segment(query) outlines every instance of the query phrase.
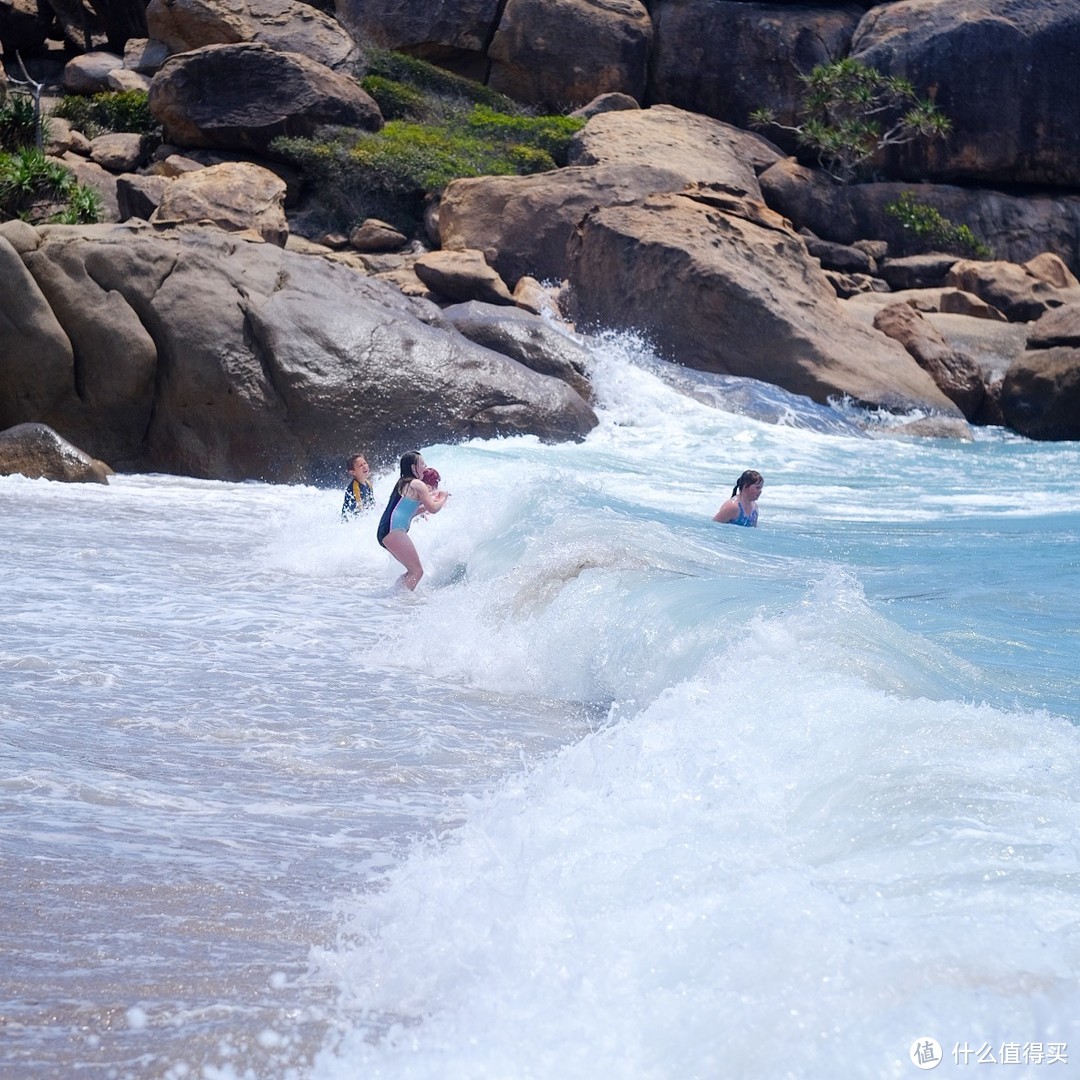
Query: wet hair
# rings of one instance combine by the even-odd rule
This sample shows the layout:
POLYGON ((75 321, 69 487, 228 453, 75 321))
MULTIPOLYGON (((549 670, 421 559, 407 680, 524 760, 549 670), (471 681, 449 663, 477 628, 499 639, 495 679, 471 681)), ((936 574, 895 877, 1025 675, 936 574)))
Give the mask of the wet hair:
POLYGON ((356 461, 362 459, 366 460, 366 455, 362 453, 357 453, 350 456, 347 460, 347 468, 350 472, 354 467, 356 461))
POLYGON ((432 467, 425 468, 421 478, 423 482, 433 489, 437 489, 441 479, 439 472, 432 467))
POLYGON ((421 459, 420 450, 411 450, 402 455, 400 462, 400 475, 397 484, 398 495, 403 495, 408 483, 417 478, 414 470, 421 459))
POLYGON ((741 474, 732 490, 732 497, 736 497, 738 493, 747 487, 759 483, 764 483, 762 475, 755 470, 746 470, 741 474))

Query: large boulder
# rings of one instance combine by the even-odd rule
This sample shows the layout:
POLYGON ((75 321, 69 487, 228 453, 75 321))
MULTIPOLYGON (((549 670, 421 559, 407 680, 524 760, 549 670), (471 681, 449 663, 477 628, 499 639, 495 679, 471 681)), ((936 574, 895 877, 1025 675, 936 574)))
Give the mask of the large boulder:
POLYGON ((281 52, 259 43, 210 46, 175 56, 163 65, 151 83, 149 102, 152 113, 163 125, 166 141, 182 146, 264 151, 278 135, 311 136, 323 125, 339 125, 373 131, 380 130, 383 121, 377 105, 355 80, 297 53, 281 52))
POLYGON ((107 484, 112 470, 102 462, 93 458, 63 438, 46 425, 38 423, 25 423, 0 431, 0 475, 20 474, 32 479, 44 479, 66 482, 86 482, 107 484))
POLYGON ((526 275, 545 281, 558 281, 566 276, 566 245, 577 223, 592 207, 633 202, 648 193, 681 190, 687 179, 676 169, 622 164, 607 166, 570 167, 528 176, 495 176, 463 179, 452 182, 444 192, 439 208, 439 231, 443 249, 481 250, 509 287, 526 275))
POLYGON ((1047 311, 1029 326, 1028 343, 1032 349, 1060 346, 1080 347, 1080 302, 1073 302, 1047 311))
POLYGON ((1062 0, 904 0, 877 6, 862 19, 851 45, 852 56, 886 74, 906 77, 921 93, 930 93, 954 125, 947 140, 917 140, 895 150, 889 157, 890 168, 905 178, 985 183, 1032 183, 1074 187, 1080 184, 1080 155, 1077 151, 1076 118, 1080 111, 1080 85, 1075 76, 1077 56, 1080 52, 1080 5, 1062 0))
MULTIPOLYGON (((819 65, 846 54, 863 10, 852 4, 791 5, 779 3, 747 3, 740 0, 685 0, 654 5, 655 40, 650 71, 648 97, 651 102, 666 102, 746 128, 753 110, 768 107, 782 124, 794 124, 805 88, 800 77, 819 65)), ((769 133, 788 150, 795 149, 790 135, 775 130, 769 133)))
POLYGON ((125 441, 119 466, 221 479, 314 480, 337 475, 342 448, 362 443, 377 460, 390 460, 411 442, 528 432, 552 439, 582 436, 596 421, 589 406, 569 386, 470 342, 452 328, 432 305, 410 301, 395 289, 338 264, 214 230, 184 228, 168 234, 143 226, 42 226, 39 246, 25 252, 35 276, 17 283, 35 304, 4 308, 6 317, 25 309, 27 324, 10 325, 5 337, 20 348, 0 353, 0 379, 15 381, 22 399, 1 398, 16 423, 33 419, 85 433, 79 442, 98 457, 106 416, 128 427, 107 437, 125 441), (79 367, 79 398, 74 396, 75 369, 58 348, 64 339, 74 343, 76 356, 93 355, 96 363, 79 367), (47 381, 39 361, 50 331, 59 338, 47 381), (63 298, 60 313, 47 305, 45 291, 63 298), (99 327, 81 312, 106 315, 99 327), (142 413, 120 417, 123 402, 142 413))
POLYGON ((967 430, 956 407, 898 343, 847 317, 823 274, 798 235, 783 227, 769 227, 716 208, 708 199, 680 194, 651 196, 634 205, 604 207, 588 214, 576 231, 568 255, 574 314, 579 326, 634 329, 643 334, 662 356, 697 369, 757 378, 821 402, 845 395, 859 402, 898 411, 918 409, 943 417, 957 434, 967 430))
POLYGON ((909 304, 899 302, 880 308, 874 319, 873 326, 901 344, 923 369, 929 373, 937 385, 961 410, 970 421, 979 415, 986 389, 979 368, 972 359, 953 349, 931 323, 909 304))
MULTIPOLYGON (((34 55, 44 42, 49 28, 51 11, 43 10, 37 0, 7 0, 0 4, 0 54, 14 56, 18 53, 25 55, 34 55)), ((7 78, 0 67, 0 97, 7 78)))
POLYGON ((671 106, 659 105, 645 110, 611 111, 595 114, 571 142, 567 156, 569 165, 633 165, 675 170, 689 183, 702 182, 722 184, 735 192, 762 198, 753 166, 748 163, 747 142, 754 143, 761 158, 776 161, 780 156, 767 141, 727 124, 671 106))
POLYGON ((864 239, 884 240, 895 255, 904 254, 910 239, 899 219, 885 210, 904 193, 912 193, 918 202, 927 205, 958 226, 965 225, 1000 259, 1023 263, 1045 251, 1057 253, 1074 272, 1080 272, 1080 195, 1014 194, 988 189, 939 184, 870 183, 842 186, 826 174, 785 159, 768 168, 758 176, 765 201, 800 227, 806 227, 823 239, 849 244, 864 239))
POLYGON ((1026 322, 1038 319, 1044 312, 1067 303, 1080 301, 1080 289, 1076 286, 1058 287, 1030 271, 1027 267, 1004 261, 983 262, 968 260, 962 260, 955 263, 946 276, 946 284, 955 286, 979 297, 1005 314, 1011 321, 1026 322))
POLYGON ((640 0, 506 0, 499 25, 488 49, 490 86, 514 98, 551 111, 564 111, 587 103, 602 93, 621 92, 641 101, 645 94, 647 69, 653 31, 648 11, 640 0))
POLYGON ((435 294, 453 302, 482 301, 486 303, 512 305, 514 300, 504 281, 486 261, 482 252, 473 250, 458 251, 437 251, 421 255, 413 264, 413 271, 422 283, 435 294))
POLYGON ((251 230, 268 242, 284 246, 289 234, 284 208, 286 183, 269 170, 249 162, 228 162, 188 172, 167 183, 149 220, 156 225, 209 223, 226 231, 251 230))
POLYGON ((281 51, 301 54, 333 70, 349 70, 358 58, 359 51, 352 37, 335 19, 314 7, 299 0, 151 0, 146 9, 147 22, 151 38, 166 45, 171 53, 183 53, 209 45, 259 42, 281 51))
POLYGON ((564 380, 586 400, 592 395, 587 376, 590 355, 587 349, 548 320, 518 308, 511 308, 472 301, 443 309, 444 317, 461 333, 475 343, 510 357, 531 369, 564 380))
POLYGON ((443 248, 482 250, 510 287, 525 275, 552 282, 565 278, 565 247, 577 223, 592 207, 632 203, 651 193, 679 191, 694 184, 717 184, 736 194, 760 197, 751 162, 777 157, 766 141, 715 120, 664 105, 652 109, 601 113, 592 117, 573 142, 569 156, 576 164, 550 172, 520 177, 485 177, 455 181, 445 191, 439 209, 439 232, 443 248))
POLYGON ((71 342, 20 255, 37 247, 36 232, 32 245, 23 241, 17 250, 7 235, 22 232, 8 223, 0 228, 0 294, 5 298, 0 307, 0 430, 25 421, 49 416, 76 404, 74 357, 71 342))
POLYGON ((1058 346, 1050 348, 1028 351, 1014 361, 1006 373, 1000 392, 1000 405, 1006 421, 1010 427, 1029 438, 1041 440, 1080 440, 1080 348, 1058 346))
POLYGON ((439 63, 463 75, 483 80, 487 69, 486 49, 495 31, 502 5, 501 0, 426 0, 421 5, 412 0, 337 0, 335 8, 338 19, 357 39, 439 63))

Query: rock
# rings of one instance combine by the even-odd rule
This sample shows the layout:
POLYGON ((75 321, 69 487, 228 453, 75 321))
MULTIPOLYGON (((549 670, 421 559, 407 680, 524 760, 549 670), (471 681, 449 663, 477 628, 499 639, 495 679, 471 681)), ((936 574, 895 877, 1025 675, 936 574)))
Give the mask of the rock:
POLYGON ((630 95, 618 92, 610 92, 598 95, 590 102, 572 111, 569 115, 575 118, 590 119, 592 116, 611 111, 637 110, 641 107, 638 101, 630 95))
POLYGON ((164 44, 171 53, 182 53, 212 45, 256 42, 284 52, 301 54, 332 70, 351 71, 358 58, 356 42, 338 21, 314 7, 299 0, 150 0, 146 10, 148 28, 151 36, 164 44))
POLYGON ((381 47, 431 59, 462 75, 484 81, 487 69, 486 48, 495 31, 502 6, 501 0, 427 0, 422 5, 409 0, 337 0, 335 7, 337 18, 358 41, 369 41, 381 47))
POLYGON ((301 55, 276 51, 263 44, 214 45, 172 57, 159 71, 152 82, 149 101, 152 114, 163 124, 166 139, 182 146, 264 151, 278 135, 311 136, 323 125, 337 125, 371 131, 380 130, 383 121, 375 102, 351 79, 301 55))
POLYGON ((510 308, 472 301, 444 309, 443 314, 449 323, 470 340, 481 346, 510 357, 530 369, 563 380, 587 401, 591 396, 591 388, 586 376, 590 354, 584 347, 541 317, 529 314, 516 307, 510 308))
POLYGON ((94 163, 111 172, 117 173, 134 172, 142 162, 144 155, 144 136, 133 133, 107 133, 90 140, 90 158, 94 163))
POLYGON ((764 201, 801 227, 806 227, 823 239, 849 244, 868 239, 885 241, 894 256, 907 254, 912 241, 897 219, 885 209, 907 192, 958 226, 965 225, 1001 259, 1022 263, 1044 252, 1054 252, 1076 271, 1080 268, 1080 195, 1008 194, 990 189, 936 184, 870 183, 841 186, 820 170, 808 169, 789 159, 777 162, 758 175, 764 201))
POLYGON ((513 298, 516 306, 537 315, 556 315, 558 310, 553 292, 536 279, 527 275, 519 279, 513 291, 513 298))
POLYGON ((25 224, 34 234, 34 243, 29 247, 23 229, 12 230, 13 221, 0 227, 0 293, 5 299, 0 308, 0 430, 35 417, 48 416, 76 402, 74 359, 71 343, 20 256, 21 252, 32 252, 39 244, 38 232, 25 224), (7 238, 14 234, 20 246, 16 248, 7 238))
POLYGON ((1065 346, 1080 348, 1080 302, 1073 302, 1047 311, 1029 326, 1027 339, 1030 348, 1035 349, 1065 346))
POLYGON ((877 269, 874 260, 862 250, 851 246, 838 244, 814 238, 805 238, 805 242, 810 255, 818 259, 824 269, 836 271, 846 274, 873 275, 877 269))
MULTIPOLYGON (((753 110, 764 107, 771 110, 782 124, 794 124, 805 89, 801 78, 818 65, 846 55, 862 10, 851 4, 808 4, 746 3, 735 0, 684 0, 680 3, 652 4, 656 30, 649 80, 648 101, 668 103, 746 128, 753 110)), ((790 134, 770 128, 769 135, 791 152, 795 149, 790 134)))
POLYGON ((874 317, 874 327, 901 344, 923 369, 929 373, 937 385, 961 410, 969 421, 978 415, 985 392, 981 374, 974 362, 953 350, 933 325, 908 304, 901 302, 881 308, 874 317))
POLYGON ((53 249, 47 240, 23 260, 72 346, 78 403, 49 412, 56 426, 83 445, 92 446, 96 457, 126 462, 138 455, 153 409, 157 359, 154 341, 120 291, 101 287, 80 258, 69 248, 53 249))
POLYGON ((112 470, 102 462, 94 459, 64 439, 48 426, 38 423, 23 423, 0 432, 0 475, 20 474, 32 479, 45 479, 64 482, 85 482, 107 484, 112 470))
POLYGON ((442 247, 447 250, 482 249, 504 281, 514 283, 525 274, 546 282, 566 277, 566 245, 578 221, 591 207, 627 202, 654 191, 681 190, 687 179, 676 170, 626 165, 572 167, 528 176, 471 178, 454 181, 445 190, 440 204, 439 221, 442 247))
POLYGON ((737 146, 733 128, 718 121, 669 106, 657 106, 644 110, 608 112, 594 116, 572 140, 567 157, 569 165, 634 165, 675 171, 689 183, 705 183, 723 185, 735 192, 762 198, 756 176, 737 146))
POLYGON ((377 219, 369 218, 353 231, 347 242, 356 250, 362 252, 385 252, 399 250, 408 242, 407 237, 391 225, 377 219))
POLYGON ((171 179, 193 172, 198 171, 206 167, 203 163, 185 155, 173 153, 154 163, 153 167, 153 174, 164 178, 171 179))
POLYGON ((1061 258, 1051 252, 1044 252, 1029 260, 1023 264, 1023 268, 1029 276, 1058 288, 1075 288, 1080 287, 1080 282, 1071 272, 1061 258))
POLYGON ((981 262, 963 260, 956 263, 948 273, 946 283, 974 294, 1004 313, 1010 321, 1026 322, 1036 319, 1050 308, 1059 306, 1070 300, 1080 300, 1080 290, 1060 289, 1028 274, 1024 267, 1003 261, 981 262))
POLYGON ((884 260, 879 268, 879 273, 894 290, 933 288, 944 285, 948 272, 961 259, 954 254, 932 253, 884 260))
POLYGON ((1075 187, 1080 183, 1080 156, 1077 151, 1074 117, 1080 113, 1080 87, 1074 75, 1075 58, 1080 51, 1080 6, 1059 0, 950 0, 946 3, 902 0, 876 7, 864 16, 851 43, 851 56, 885 74, 905 76, 921 94, 930 92, 954 126, 947 140, 917 140, 897 149, 885 159, 892 174, 911 179, 989 184, 1028 183, 1075 187))
POLYGON ((81 432, 79 443, 96 456, 106 437, 137 447, 122 463, 127 468, 231 480, 314 481, 339 475, 341 446, 361 442, 378 461, 389 462, 411 443, 529 432, 548 439, 580 437, 597 422, 589 406, 570 387, 470 342, 452 329, 431 305, 405 298, 397 289, 329 261, 209 229, 183 229, 165 235, 147 226, 42 226, 31 278, 11 246, 0 240, 0 285, 10 299, 0 316, 0 411, 19 424, 30 410, 58 429, 53 413, 81 432), (109 335, 148 333, 155 355, 148 426, 106 432, 103 409, 146 407, 145 392, 119 392, 115 371, 91 364, 76 397, 71 345, 34 279, 63 285, 65 318, 85 311, 84 322, 70 328, 80 351, 96 332, 119 355, 131 348, 126 337, 119 351, 109 335), (99 310, 107 316, 102 326, 93 327, 99 310))
MULTIPOLYGON (((47 130, 44 149, 47 155, 59 157, 73 148, 74 132, 68 120, 61 117, 50 117, 47 130)), ((0 101, 4 94, 0 91, 0 101)))
POLYGON ((148 92, 151 80, 148 75, 122 68, 116 68, 108 73, 105 78, 105 84, 106 90, 116 92, 131 91, 148 92))
POLYGON ((184 174, 168 182, 162 193, 160 202, 150 218, 152 224, 164 226, 207 222, 228 232, 252 230, 269 243, 284 246, 289 233, 284 211, 285 183, 273 173, 254 164, 237 162, 211 166, 184 174))
POLYGON ((752 136, 742 141, 732 127, 667 106, 638 112, 615 112, 594 116, 576 140, 572 155, 588 163, 525 177, 485 177, 455 181, 444 191, 439 210, 440 237, 444 249, 481 249, 506 282, 513 283, 526 274, 543 281, 560 281, 566 277, 566 244, 579 220, 593 207, 633 202, 650 193, 680 191, 690 185, 726 184, 734 194, 758 195, 757 181, 746 164, 745 146, 752 144, 765 153, 766 144, 752 136))
MULTIPOLYGON (((40 8, 36 0, 8 0, 0 5, 0 53, 12 57, 18 54, 29 56, 36 54, 45 41, 51 19, 51 12, 40 8)), ((0 65, 0 98, 2 98, 6 77, 0 65)))
POLYGON ((890 291, 887 283, 877 277, 861 273, 844 273, 837 271, 825 269, 824 273, 826 278, 832 286, 837 296, 843 298, 870 292, 878 293, 890 291))
POLYGON ((648 11, 640 0, 507 0, 487 53, 490 64, 489 86, 513 98, 550 111, 564 111, 587 103, 603 93, 621 92, 639 101, 643 99, 653 30, 648 11))
POLYGON ((102 202, 102 220, 106 222, 115 222, 119 220, 119 208, 117 194, 117 179, 116 175, 94 162, 87 160, 74 151, 68 151, 58 159, 73 173, 78 183, 93 188, 100 195, 102 202))
POLYGON ((650 195, 635 205, 612 206, 591 211, 578 227, 567 254, 576 324, 639 331, 663 356, 695 369, 754 377, 821 402, 844 394, 859 402, 896 411, 914 409, 959 418, 959 411, 899 345, 872 329, 847 318, 817 264, 810 259, 802 239, 789 230, 768 228, 725 213, 686 195, 650 195))
POLYGON ((167 177, 155 175, 125 174, 117 178, 117 198, 119 220, 124 221, 134 218, 148 221, 157 208, 166 189, 172 181, 167 177))
POLYGON ((1013 362, 1006 374, 1000 392, 1000 405, 1007 424, 1016 431, 1030 438, 1040 440, 1080 440, 1080 349, 1063 346, 1027 351, 1013 362))
POLYGON ((513 297, 502 278, 486 262, 482 252, 474 250, 433 251, 416 260, 413 266, 416 276, 433 292, 451 301, 460 302, 479 300, 492 304, 514 305, 513 297))
POLYGON ((155 39, 141 38, 132 38, 125 43, 123 62, 125 69, 149 76, 153 75, 171 55, 169 47, 165 43, 155 39))
POLYGON ((109 91, 108 78, 110 73, 123 67, 123 58, 110 52, 96 51, 75 57, 66 64, 64 70, 64 87, 67 92, 74 94, 91 94, 109 91))

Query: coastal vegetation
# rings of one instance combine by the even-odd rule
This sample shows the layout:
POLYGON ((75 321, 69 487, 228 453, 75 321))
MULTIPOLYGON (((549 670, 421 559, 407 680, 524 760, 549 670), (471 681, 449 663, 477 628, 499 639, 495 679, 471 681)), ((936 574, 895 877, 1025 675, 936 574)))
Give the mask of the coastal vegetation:
POLYGON ((296 166, 328 219, 327 226, 346 230, 367 217, 380 217, 408 234, 420 227, 426 201, 456 179, 488 175, 524 175, 549 170, 565 163, 568 143, 585 121, 567 116, 535 115, 503 95, 413 58, 381 50, 370 50, 363 88, 375 99, 388 123, 377 133, 339 128, 324 129, 316 138, 282 137, 273 142, 272 150, 296 166))
POLYGON ((868 177, 872 165, 882 150, 922 138, 933 139, 946 136, 952 124, 931 99, 919 97, 909 80, 896 76, 887 76, 851 57, 815 66, 811 72, 800 77, 804 90, 799 109, 800 121, 795 124, 781 124, 771 109, 759 108, 750 115, 751 125, 758 128, 774 127, 794 133, 800 147, 814 154, 822 168, 844 184, 868 177))
POLYGON ((100 92, 92 95, 65 95, 51 110, 52 115, 65 119, 90 139, 106 133, 128 133, 151 134, 160 131, 160 126, 150 111, 148 92, 140 90, 100 92))
POLYGON ((906 253, 914 254, 932 251, 938 251, 975 259, 991 259, 994 253, 968 226, 956 224, 940 213, 937 209, 918 199, 912 191, 901 193, 898 199, 886 205, 885 212, 899 223, 906 241, 906 253))
POLYGON ((100 220, 102 203, 99 193, 92 188, 78 183, 72 171, 59 162, 48 158, 36 144, 38 135, 38 119, 33 101, 28 94, 12 93, 0 105, 0 215, 3 219, 20 218, 32 223, 47 222, 69 224, 91 223, 100 220))

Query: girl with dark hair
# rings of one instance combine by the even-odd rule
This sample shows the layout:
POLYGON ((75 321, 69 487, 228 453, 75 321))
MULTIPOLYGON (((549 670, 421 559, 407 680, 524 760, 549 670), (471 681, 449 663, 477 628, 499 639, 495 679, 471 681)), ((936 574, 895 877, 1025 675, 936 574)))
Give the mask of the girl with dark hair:
POLYGON ((758 521, 757 500, 761 495, 764 484, 763 476, 755 470, 746 470, 741 474, 732 490, 732 497, 723 504, 714 516, 713 521, 756 528, 758 521))
POLYGON ((444 505, 449 495, 444 491, 433 491, 421 478, 426 467, 420 452, 415 450, 405 453, 400 460, 400 475, 381 518, 377 533, 379 543, 406 568, 398 583, 411 590, 415 589, 424 573, 419 556, 408 533, 413 518, 420 512, 437 513, 444 505))

